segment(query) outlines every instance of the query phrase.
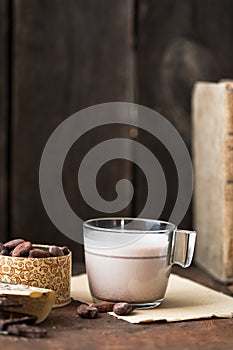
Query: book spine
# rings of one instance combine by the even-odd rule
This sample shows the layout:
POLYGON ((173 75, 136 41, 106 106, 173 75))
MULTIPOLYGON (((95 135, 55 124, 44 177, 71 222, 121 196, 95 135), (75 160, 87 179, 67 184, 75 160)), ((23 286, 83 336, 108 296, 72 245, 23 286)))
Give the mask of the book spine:
POLYGON ((226 93, 227 117, 226 129, 225 138, 225 209, 224 207, 225 215, 225 226, 223 229, 224 238, 223 236, 223 256, 224 262, 223 260, 225 279, 227 281, 233 281, 233 83, 226 83, 226 93))

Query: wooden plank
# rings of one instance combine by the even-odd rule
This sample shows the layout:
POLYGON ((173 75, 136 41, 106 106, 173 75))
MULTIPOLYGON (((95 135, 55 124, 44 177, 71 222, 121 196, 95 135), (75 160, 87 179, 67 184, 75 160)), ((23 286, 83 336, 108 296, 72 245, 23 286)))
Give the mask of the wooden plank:
MULTIPOLYGON (((48 335, 45 339, 29 339, 26 341, 22 338, 8 337, 0 335, 0 340, 2 347, 10 350, 31 349, 39 350, 43 347, 49 350, 56 348, 73 350, 78 348, 82 350, 97 350, 107 348, 137 350, 142 348, 149 349, 164 349, 172 350, 206 348, 209 350, 220 349, 231 349, 233 345, 232 332, 232 319, 217 319, 199 320, 169 323, 161 322, 143 324, 131 324, 127 322, 119 320, 107 314, 100 314, 98 318, 93 320, 83 319, 76 317, 76 308, 79 303, 74 301, 64 308, 53 309, 47 320, 41 325, 47 329, 48 335)), ((179 269, 186 274, 186 276, 213 288, 220 290, 222 286, 211 279, 204 273, 195 267, 190 269, 179 269)))
POLYGON ((233 8, 233 2, 230 0, 223 0, 221 3, 221 7, 217 0, 212 1, 210 0, 205 1, 195 0, 196 5, 195 8, 195 29, 200 41, 211 51, 212 55, 215 59, 215 65, 214 69, 215 73, 215 77, 213 76, 211 80, 215 79, 217 81, 220 79, 232 79, 233 73, 233 49, 231 44, 233 40, 232 20, 233 8))
MULTIPOLYGON (((174 60, 174 50, 177 50, 180 44, 182 50, 182 43, 176 41, 180 38, 184 37, 191 31, 192 13, 191 1, 187 1, 183 0, 179 1, 165 0, 162 4, 152 0, 145 0, 139 3, 138 14, 138 61, 139 83, 139 102, 148 106, 162 112, 171 122, 176 122, 175 126, 181 131, 183 137, 188 134, 189 128, 186 121, 188 109, 186 112, 185 107, 189 108, 187 101, 185 106, 181 99, 187 100, 187 94, 181 95, 184 89, 181 81, 180 83, 178 96, 174 96, 174 90, 175 78, 177 79, 176 71, 177 67, 171 67, 169 72, 167 65, 169 60, 173 60, 174 65, 179 63, 174 60), (180 106, 179 111, 174 111, 174 105, 180 106), (168 104, 173 102, 173 110, 168 104)), ((186 137, 186 141, 191 139, 186 137)), ((182 59, 180 56, 176 59, 182 59)))
POLYGON ((211 83, 201 82, 196 84, 193 95, 193 149, 195 170, 194 217, 195 226, 198 233, 195 258, 197 263, 216 278, 225 283, 233 282, 233 171, 232 163, 233 157, 233 141, 232 137, 233 129, 233 81, 229 82, 211 83))
MULTIPOLYGON (((138 1, 137 43, 138 51, 138 99, 139 103, 155 109, 167 118, 176 128, 186 143, 187 147, 191 150, 191 94, 194 83, 198 80, 214 81, 226 77, 231 78, 233 73, 233 62, 232 58, 233 52, 231 43, 233 39, 232 24, 232 13, 233 5, 231 1, 225 0, 220 3, 216 1, 192 1, 182 0, 178 1, 168 0, 161 2, 150 0, 138 1)), ((163 215, 165 219, 169 216, 171 205, 176 197, 175 189, 177 185, 172 178, 173 170, 170 170, 167 181, 173 189, 169 194, 163 215)), ((180 225, 187 228, 192 226, 192 215, 190 208, 180 225)), ((144 140, 148 147, 156 154, 157 142, 144 140)), ((140 174, 136 173, 137 188, 143 180, 140 174)), ((139 191, 137 203, 144 194, 145 188, 139 191)), ((161 152, 158 158, 167 161, 161 152)))
POLYGON ((7 127, 8 119, 8 92, 9 88, 8 81, 9 63, 8 58, 8 25, 9 21, 8 14, 8 0, 4 0, 0 2, 0 241, 3 241, 7 239, 7 185, 8 187, 7 178, 7 135, 8 131, 7 127))
MULTIPOLYGON (((39 164, 43 149, 50 135, 57 126, 71 114, 83 108, 99 103, 111 101, 131 101, 133 96, 132 81, 132 26, 133 0, 112 1, 70 0, 66 2, 65 7, 63 1, 27 0, 14 0, 14 71, 13 94, 14 109, 13 114, 13 151, 12 156, 13 178, 12 209, 13 218, 12 223, 14 236, 21 236, 34 241, 61 244, 68 244, 74 253, 75 259, 81 259, 81 249, 57 230, 51 223, 43 207, 40 196, 38 182, 39 164)), ((67 197, 72 206, 84 219, 96 215, 96 211, 85 205, 77 189, 77 171, 79 163, 85 154, 87 146, 103 140, 112 135, 111 129, 104 129, 101 133, 96 131, 90 133, 78 146, 74 146, 64 165, 64 186, 67 197)), ((109 198, 111 179, 119 178, 122 173, 127 177, 131 178, 131 169, 130 164, 125 162, 121 169, 116 165, 103 174, 100 182, 108 185, 105 190, 101 185, 102 195, 109 198)), ((127 127, 119 130, 121 136, 128 134, 127 127)), ((131 211, 129 206, 125 212, 131 211)))
MULTIPOLYGON (((138 3, 137 45, 138 47, 138 100, 140 104, 147 106, 159 112, 169 120, 178 130, 188 146, 190 145, 190 129, 189 106, 188 101, 189 95, 186 91, 186 81, 177 83, 180 72, 176 73, 178 69, 173 63, 179 66, 180 54, 175 53, 181 49, 186 45, 181 38, 191 30, 191 1, 183 0, 179 1, 166 0, 161 3, 152 0, 145 0, 138 3)), ((156 156, 165 171, 168 189, 168 193, 165 207, 160 218, 167 220, 175 203, 178 187, 175 165, 164 146, 153 137, 144 133, 139 133, 139 141, 144 143, 156 156)), ((137 211, 141 199, 144 195, 145 187, 140 185, 143 181, 142 174, 136 172, 135 179, 138 189, 138 195, 136 205, 137 211)), ((180 225, 190 227, 191 218, 190 213, 180 225)))

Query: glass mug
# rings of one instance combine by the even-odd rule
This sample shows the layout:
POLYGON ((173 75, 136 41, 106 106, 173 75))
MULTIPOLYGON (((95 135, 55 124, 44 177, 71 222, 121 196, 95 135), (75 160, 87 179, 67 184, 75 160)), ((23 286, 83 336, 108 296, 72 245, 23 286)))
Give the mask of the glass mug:
POLYGON ((101 218, 89 220, 83 223, 84 237, 85 261, 89 285, 92 297, 95 302, 104 301, 118 302, 119 301, 131 303, 135 308, 151 308, 160 305, 164 298, 172 265, 177 264, 185 268, 191 264, 194 250, 196 235, 195 231, 178 230, 175 224, 167 222, 155 220, 136 218, 101 218))

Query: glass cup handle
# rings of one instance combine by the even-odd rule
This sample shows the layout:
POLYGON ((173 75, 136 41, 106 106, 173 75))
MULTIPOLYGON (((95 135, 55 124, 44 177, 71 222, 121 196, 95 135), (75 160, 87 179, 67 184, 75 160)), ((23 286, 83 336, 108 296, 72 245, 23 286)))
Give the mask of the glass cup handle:
POLYGON ((194 231, 180 230, 176 230, 174 234, 173 244, 171 258, 171 264, 177 264, 185 268, 189 266, 191 266, 190 265, 192 261, 194 251, 196 236, 196 232, 194 231))

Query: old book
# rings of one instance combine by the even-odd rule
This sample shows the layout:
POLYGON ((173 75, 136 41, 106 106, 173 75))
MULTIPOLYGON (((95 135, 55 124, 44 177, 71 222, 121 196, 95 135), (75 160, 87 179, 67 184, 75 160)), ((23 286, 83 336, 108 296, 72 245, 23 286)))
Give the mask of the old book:
POLYGON ((233 282, 233 81, 221 81, 218 83, 213 83, 197 82, 194 88, 192 104, 193 116, 193 150, 195 179, 194 194, 194 225, 197 232, 197 241, 195 257, 195 262, 217 279, 223 282, 233 282))

